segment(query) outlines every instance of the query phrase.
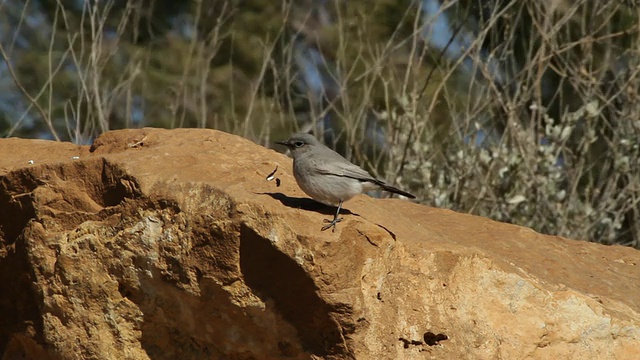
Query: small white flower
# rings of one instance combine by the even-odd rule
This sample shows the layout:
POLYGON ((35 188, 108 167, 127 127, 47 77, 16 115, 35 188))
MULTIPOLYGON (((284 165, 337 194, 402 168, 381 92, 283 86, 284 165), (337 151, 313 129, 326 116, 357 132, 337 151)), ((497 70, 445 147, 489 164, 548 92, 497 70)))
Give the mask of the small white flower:
POLYGON ((506 201, 509 204, 518 204, 526 200, 525 196, 521 195, 516 195, 506 201))

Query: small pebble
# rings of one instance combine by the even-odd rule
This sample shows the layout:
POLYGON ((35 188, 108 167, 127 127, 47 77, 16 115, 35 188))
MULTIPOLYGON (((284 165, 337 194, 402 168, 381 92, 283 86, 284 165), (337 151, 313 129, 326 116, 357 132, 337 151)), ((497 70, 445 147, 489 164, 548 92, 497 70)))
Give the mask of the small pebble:
POLYGON ((275 177, 275 173, 277 172, 278 168, 278 166, 276 166, 275 170, 272 171, 266 178, 267 181, 272 181, 275 177))

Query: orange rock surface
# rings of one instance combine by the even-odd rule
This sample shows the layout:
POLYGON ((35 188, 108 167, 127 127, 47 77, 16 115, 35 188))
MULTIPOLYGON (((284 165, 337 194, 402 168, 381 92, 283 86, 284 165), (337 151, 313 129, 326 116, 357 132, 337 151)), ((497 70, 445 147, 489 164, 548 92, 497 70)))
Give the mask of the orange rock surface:
POLYGON ((324 219, 332 217, 333 209, 314 204, 297 186, 291 174, 291 159, 241 138, 216 131, 143 129, 108 132, 97 139, 92 147, 36 140, 0 139, 0 354, 3 359, 407 359, 640 359, 640 251, 542 235, 525 228, 394 199, 375 199, 362 195, 344 204, 348 211, 334 233, 320 231, 324 219), (278 164, 281 187, 264 179, 278 164))

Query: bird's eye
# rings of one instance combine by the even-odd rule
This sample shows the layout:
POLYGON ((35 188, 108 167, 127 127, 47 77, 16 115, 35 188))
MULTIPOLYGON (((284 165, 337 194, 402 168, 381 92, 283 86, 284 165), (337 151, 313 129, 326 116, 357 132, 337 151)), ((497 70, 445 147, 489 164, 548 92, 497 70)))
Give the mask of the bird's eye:
POLYGON ((296 141, 295 143, 294 141, 294 146, 298 148, 303 146, 304 144, 304 142, 300 141, 296 141))

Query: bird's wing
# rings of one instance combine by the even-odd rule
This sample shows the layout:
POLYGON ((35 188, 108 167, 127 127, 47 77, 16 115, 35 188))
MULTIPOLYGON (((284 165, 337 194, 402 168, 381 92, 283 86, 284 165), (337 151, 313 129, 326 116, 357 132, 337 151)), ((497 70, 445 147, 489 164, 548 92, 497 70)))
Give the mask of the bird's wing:
POLYGON ((347 162, 339 162, 328 162, 317 167, 318 172, 325 175, 330 175, 350 178, 365 182, 381 183, 381 181, 377 179, 372 176, 365 170, 354 164, 347 162))
POLYGON ((311 170, 317 174, 349 178, 357 180, 361 182, 367 182, 375 184, 384 190, 389 192, 398 194, 412 199, 416 198, 414 195, 389 185, 388 185, 383 181, 375 178, 365 170, 347 160, 336 152, 329 152, 322 158, 322 162, 317 159, 311 160, 311 170))

